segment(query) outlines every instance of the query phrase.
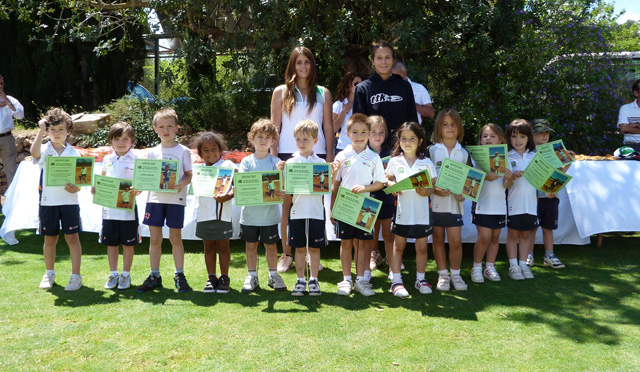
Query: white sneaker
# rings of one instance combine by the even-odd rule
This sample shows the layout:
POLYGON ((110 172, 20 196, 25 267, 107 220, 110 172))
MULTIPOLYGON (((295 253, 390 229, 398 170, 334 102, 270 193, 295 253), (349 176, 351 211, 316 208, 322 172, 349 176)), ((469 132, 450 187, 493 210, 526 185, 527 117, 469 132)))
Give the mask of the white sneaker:
POLYGON ((534 279, 534 276, 530 268, 526 265, 520 265, 520 268, 522 272, 523 277, 526 279, 534 279))
POLYGON ((241 291, 245 293, 249 292, 253 292, 256 288, 259 288, 259 285, 258 276, 248 275, 245 279, 243 286, 241 291))
POLYGON ((53 287, 55 283, 55 274, 49 274, 45 273, 43 276, 41 281, 39 285, 39 288, 44 289, 49 289, 53 287))
POLYGON ((467 290, 467 286, 461 276, 456 274, 457 275, 451 275, 451 285, 452 283, 454 289, 458 291, 462 291, 467 290))
POLYGON ((401 283, 392 283, 391 286, 391 292, 397 297, 404 298, 409 297, 409 293, 408 292, 404 286, 403 283, 399 282, 401 283))
POLYGON ((299 280, 298 280, 295 285, 293 290, 292 291, 291 295, 294 296, 304 296, 306 288, 306 282, 302 282, 299 280))
POLYGON ((290 269, 293 262, 293 258, 290 256, 284 255, 281 255, 277 265, 277 272, 280 273, 284 273, 288 271, 290 269))
POLYGON ((473 267, 472 269, 471 276, 471 280, 476 283, 484 283, 484 280, 482 270, 482 266, 478 266, 480 267, 473 267))
POLYGON ((529 267, 533 267, 534 265, 534 257, 532 252, 529 252, 527 256, 526 265, 529 267))
POLYGON ((65 291, 75 291, 79 290, 82 286, 82 277, 78 274, 72 274, 68 283, 66 287, 65 286, 65 291))
POLYGON ((371 272, 365 272, 364 277, 364 279, 365 281, 370 283, 370 282, 372 278, 371 272))
POLYGON ((565 265, 553 254, 547 255, 545 254, 543 262, 544 262, 544 265, 549 266, 556 269, 565 268, 565 265))
POLYGON ((120 279, 117 289, 122 290, 130 288, 131 284, 131 276, 129 275, 126 276, 121 274, 120 279))
POLYGON ((437 290, 442 291, 449 291, 450 289, 450 280, 451 280, 449 275, 439 275, 438 281, 436 287, 437 290))
POLYGON ((308 286, 309 295, 312 296, 320 296, 321 294, 321 292, 319 284, 317 280, 315 279, 309 281, 308 286))
POLYGON ((372 288, 371 284, 367 281, 363 280, 357 280, 355 284, 355 291, 361 294, 366 297, 375 295, 375 293, 372 289, 372 288))
POLYGON ((416 279, 415 284, 415 288, 422 294, 431 294, 432 290, 431 286, 425 279, 421 280, 416 279))
POLYGON ((268 282, 268 286, 272 288, 277 291, 284 291, 288 288, 287 287, 284 281, 280 275, 276 273, 274 274, 269 276, 268 282))
POLYGON ((337 284, 338 289, 337 290, 337 294, 339 295, 346 296, 350 296, 353 285, 353 282, 349 280, 343 280, 337 284))
POLYGON ((491 281, 499 281, 502 279, 501 278, 493 265, 492 267, 485 267, 483 274, 484 277, 491 281))
POLYGON ((104 288, 107 289, 114 289, 118 286, 119 282, 119 275, 117 274, 113 275, 111 275, 109 276, 107 281, 105 284, 104 288))
POLYGON ((509 271, 509 275, 512 279, 517 280, 523 280, 525 279, 523 275, 521 267, 517 265, 512 265, 514 266, 510 266, 509 271))

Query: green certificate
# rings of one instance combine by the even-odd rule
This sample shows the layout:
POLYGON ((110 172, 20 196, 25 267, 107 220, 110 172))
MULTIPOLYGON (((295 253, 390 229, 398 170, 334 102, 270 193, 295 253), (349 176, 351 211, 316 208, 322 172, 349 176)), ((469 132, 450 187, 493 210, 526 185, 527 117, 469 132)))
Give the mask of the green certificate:
POLYGON ((242 172, 234 174, 234 186, 235 190, 234 195, 236 205, 241 206, 267 205, 270 204, 282 204, 283 200, 280 198, 279 193, 282 189, 282 171, 258 171, 256 172, 242 172))
POLYGON ((506 144, 502 144, 498 145, 467 146, 467 148, 471 154, 472 158, 485 173, 494 173, 501 176, 504 175, 505 170, 508 163, 508 148, 506 144))
POLYGON ((133 188, 138 191, 173 192, 178 192, 174 187, 179 181, 178 176, 180 168, 180 160, 156 159, 135 159, 134 167, 133 188))
POLYGON ((353 193, 348 189, 343 187, 339 187, 333 208, 331 212, 331 217, 335 219, 370 233, 373 231, 374 225, 381 207, 382 202, 373 198, 360 194, 353 193))
POLYGON ((191 189, 194 195, 212 197, 226 195, 231 189, 234 172, 234 168, 217 167, 202 165, 195 165, 193 168, 193 175, 191 185, 191 189))
POLYGON ((558 140, 556 141, 550 142, 536 146, 536 152, 542 156, 548 163, 556 168, 560 168, 565 165, 575 162, 575 159, 565 148, 562 140, 558 140))
POLYGON ((46 164, 46 187, 59 186, 64 186, 69 183, 79 186, 91 186, 93 181, 94 157, 66 157, 48 156, 46 164))
POLYGON ((285 192, 288 194, 326 194, 331 192, 331 167, 330 163, 285 163, 284 173, 285 181, 285 192))
POLYGON ((132 180, 122 179, 113 177, 109 177, 96 174, 94 183, 95 193, 93 196, 93 203, 102 206, 115 209, 120 209, 129 211, 133 211, 135 206, 135 197, 131 191, 132 185, 132 180))
POLYGON ((539 153, 536 154, 527 167, 524 172, 523 177, 536 189, 546 193, 558 193, 572 178, 572 177, 560 171, 555 167, 547 162, 543 156, 539 153))
POLYGON ((398 182, 391 186, 384 189, 383 191, 387 194, 400 191, 407 190, 415 189, 419 187, 429 188, 433 187, 431 179, 431 175, 429 174, 428 169, 424 170, 416 173, 398 182))
POLYGON ((436 181, 436 186, 440 188, 448 190, 455 194, 460 194, 468 199, 476 202, 482 187, 486 173, 476 169, 447 158, 445 158, 436 181))

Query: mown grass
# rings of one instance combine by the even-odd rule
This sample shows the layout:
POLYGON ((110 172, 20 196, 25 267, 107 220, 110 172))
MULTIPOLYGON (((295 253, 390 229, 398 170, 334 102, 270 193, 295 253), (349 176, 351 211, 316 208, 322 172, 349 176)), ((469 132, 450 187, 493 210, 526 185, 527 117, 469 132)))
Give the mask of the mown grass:
MULTIPOLYGON (((102 289, 109 271, 104 247, 97 244, 97 234, 81 233, 83 248, 82 273, 85 287, 74 293, 63 292, 70 272, 69 252, 60 240, 56 268, 58 285, 49 291, 37 289, 43 271, 42 238, 29 230, 16 234, 21 243, 13 247, 0 242, 0 288, 0 333, 5 344, 0 348, 0 369, 4 371, 35 370, 241 370, 325 370, 330 371, 501 370, 635 370, 640 363, 640 283, 638 235, 608 235, 601 250, 591 246, 558 246, 555 251, 568 267, 559 271, 537 265, 533 269, 536 279, 517 283, 507 277, 504 252, 498 257, 502 282, 478 285, 469 281, 472 245, 464 245, 464 275, 470 290, 421 296, 410 287, 411 298, 403 300, 391 296, 385 269, 374 272, 372 283, 377 294, 369 299, 356 294, 348 298, 337 296, 335 283, 341 280, 338 244, 333 242, 323 253, 324 270, 319 274, 323 296, 294 299, 289 292, 275 292, 266 286, 266 269, 258 269, 263 289, 251 294, 239 293, 246 273, 243 244, 232 240, 232 291, 227 295, 201 293, 206 277, 201 243, 186 241, 186 275, 196 292, 177 294, 172 281, 173 263, 167 241, 161 267, 165 288, 152 293, 137 294, 134 290, 114 291, 102 289)), ((139 285, 148 274, 148 239, 136 251, 132 273, 134 285, 139 285)), ((412 285, 414 277, 413 252, 409 248, 405 254, 405 284, 412 285)), ((426 278, 433 284, 437 278, 435 263, 430 259, 426 278)), ((291 289, 296 278, 293 270, 283 276, 291 289)), ((263 253, 258 264, 266 268, 263 253)))

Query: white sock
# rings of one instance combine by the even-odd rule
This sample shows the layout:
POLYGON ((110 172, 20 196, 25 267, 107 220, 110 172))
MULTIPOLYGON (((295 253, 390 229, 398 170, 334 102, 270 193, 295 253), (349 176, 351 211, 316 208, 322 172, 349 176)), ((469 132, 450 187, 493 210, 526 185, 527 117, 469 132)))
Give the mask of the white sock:
POLYGON ((348 281, 352 281, 352 277, 350 275, 348 276, 343 276, 343 280, 348 281))
POLYGON ((496 266, 495 265, 495 263, 490 262, 486 262, 486 266, 487 268, 492 267, 496 266))
POLYGON ((46 270, 46 274, 49 275, 55 275, 55 270, 46 270))
POLYGON ((364 277, 371 277, 371 271, 369 270, 365 270, 364 273, 364 277))
POLYGON ((522 266, 527 266, 526 263, 526 259, 525 261, 519 260, 519 265, 522 266))
POLYGON ((356 278, 356 282, 361 281, 361 280, 364 281, 365 277, 363 276, 357 276, 356 278))
POLYGON ((516 259, 509 259, 509 262, 510 266, 517 266, 518 264, 518 260, 516 259))
POLYGON ((309 280, 310 278, 310 281, 316 280, 317 282, 317 277, 314 277, 310 276, 309 280))
POLYGON ((116 270, 117 271, 112 271, 111 270, 110 275, 114 276, 118 276, 119 274, 120 273, 116 270))
POLYGON ((276 274, 277 274, 277 269, 270 269, 268 270, 269 274, 270 277, 276 274))
POLYGON ((129 275, 130 277, 130 272, 128 271, 122 271, 122 276, 128 277, 129 275))
POLYGON ((401 277, 401 273, 392 273, 392 282, 395 283, 401 283, 402 281, 401 277))
POLYGON ((257 270, 248 270, 248 275, 252 276, 257 277, 257 270))
POLYGON ((549 250, 551 251, 546 251, 545 253, 545 257, 548 257, 554 254, 553 250, 549 250))
POLYGON ((425 275, 424 271, 423 273, 416 272, 416 279, 419 280, 423 280, 425 279, 425 275))
POLYGON ((482 262, 474 262, 473 266, 474 268, 476 267, 480 267, 481 269, 482 265, 482 262))
POLYGON ((451 275, 454 276, 452 275, 457 275, 459 276, 461 271, 460 269, 454 270, 455 269, 451 269, 451 275))
POLYGON ((449 274, 448 270, 444 269, 446 270, 438 270, 438 274, 441 276, 445 275, 449 275, 449 274))
POLYGON ((306 281, 304 277, 300 278, 301 277, 297 278, 297 282, 301 283, 305 283, 306 285, 306 281))

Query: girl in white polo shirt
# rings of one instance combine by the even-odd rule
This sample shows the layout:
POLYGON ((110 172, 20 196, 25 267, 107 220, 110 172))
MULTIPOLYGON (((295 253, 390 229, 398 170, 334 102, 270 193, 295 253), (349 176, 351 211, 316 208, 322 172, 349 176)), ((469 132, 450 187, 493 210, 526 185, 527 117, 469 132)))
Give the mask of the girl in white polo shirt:
MULTIPOLYGON (((415 238, 416 260, 416 276, 415 287, 421 294, 428 294, 432 292, 431 287, 425 278, 425 272, 427 260, 428 237, 432 232, 429 215, 429 196, 433 194, 435 188, 425 188, 421 186, 413 190, 407 190, 397 193, 397 207, 392 226, 392 231, 395 235, 393 249, 390 262, 390 268, 392 280, 391 291, 396 297, 406 297, 410 295, 403 285, 401 277, 401 269, 402 255, 408 238, 415 238)), ((435 184, 436 170, 431 160, 427 156, 427 147, 425 141, 425 133, 422 127, 414 122, 406 122, 399 127, 397 134, 397 139, 386 172, 388 178, 390 178, 386 185, 390 186, 416 173, 427 169, 432 180, 432 185, 435 184)))
MULTIPOLYGON (((474 247, 474 263, 471 274, 472 282, 483 283, 485 278, 495 282, 501 279, 495 268, 495 262, 499 247, 499 236, 501 231, 506 225, 506 219, 507 209, 504 191, 513 185, 513 177, 510 169, 505 169, 504 176, 500 176, 493 172, 487 174, 477 201, 472 204, 472 223, 476 225, 478 237, 474 247), (482 262, 486 254, 486 269, 482 271, 482 262)), ((479 145, 488 145, 505 144, 506 140, 503 130, 495 124, 490 123, 481 128, 479 145)), ((499 164, 500 158, 496 156, 495 164, 499 164)))
MULTIPOLYGON (((433 250, 438 269, 439 277, 436 288, 441 291, 448 291, 452 282, 455 290, 466 290, 467 286, 460 274, 460 270, 462 258, 462 248, 461 235, 463 222, 462 215, 464 197, 460 195, 453 194, 448 190, 441 189, 436 187, 431 199, 433 218, 432 224, 434 229, 433 236, 433 250), (449 263, 451 267, 451 277, 447 268, 447 257, 445 249, 445 233, 449 244, 449 263)), ((460 116, 456 110, 450 108, 442 110, 438 114, 431 140, 434 144, 428 147, 428 155, 435 165, 438 173, 445 157, 463 164, 471 165, 471 158, 467 150, 459 144, 464 135, 464 130, 460 116)))
POLYGON ((523 119, 516 119, 510 123, 507 132, 509 151, 508 156, 514 180, 513 184, 507 192, 507 223, 508 231, 506 247, 510 265, 509 275, 513 280, 533 279, 534 277, 530 269, 526 264, 529 247, 530 232, 538 227, 537 210, 537 196, 536 189, 522 176, 527 166, 534 156, 535 144, 533 139, 532 128, 529 122, 523 119))

